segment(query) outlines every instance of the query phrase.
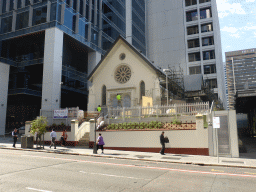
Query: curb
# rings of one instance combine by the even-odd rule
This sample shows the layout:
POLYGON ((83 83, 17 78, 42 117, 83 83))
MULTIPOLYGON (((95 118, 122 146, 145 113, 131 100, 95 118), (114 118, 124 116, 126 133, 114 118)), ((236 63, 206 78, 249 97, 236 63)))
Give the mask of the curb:
POLYGON ((49 153, 61 154, 72 155, 89 156, 94 157, 113 158, 118 159, 137 160, 148 162, 156 162, 169 163, 184 164, 188 164, 200 166, 214 166, 225 167, 244 168, 256 169, 256 167, 254 166, 248 166, 234 165, 209 163, 201 163, 193 162, 187 161, 189 162, 168 161, 162 160, 148 159, 130 158, 126 157, 114 156, 107 155, 91 154, 83 154, 71 152, 72 153, 53 151, 46 151, 45 149, 41 150, 40 149, 36 151, 32 149, 26 148, 16 148, 4 147, 0 147, 0 149, 15 150, 19 150, 36 152, 49 153))

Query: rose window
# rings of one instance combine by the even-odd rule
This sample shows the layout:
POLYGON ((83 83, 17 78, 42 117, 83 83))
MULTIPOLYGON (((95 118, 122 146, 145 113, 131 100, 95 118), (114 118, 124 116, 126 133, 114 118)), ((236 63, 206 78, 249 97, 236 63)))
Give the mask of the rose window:
POLYGON ((122 65, 119 67, 118 68, 115 73, 115 77, 116 81, 120 83, 124 83, 128 82, 131 76, 131 70, 128 66, 124 65, 122 65))

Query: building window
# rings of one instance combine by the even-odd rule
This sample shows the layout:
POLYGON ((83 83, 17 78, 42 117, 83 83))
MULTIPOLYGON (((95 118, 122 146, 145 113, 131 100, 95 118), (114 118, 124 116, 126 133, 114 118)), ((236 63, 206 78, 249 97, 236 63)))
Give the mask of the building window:
POLYGON ((16 29, 17 30, 22 29, 28 27, 29 13, 30 12, 22 12, 24 13, 17 14, 16 29))
POLYGON ((202 46, 205 46, 214 45, 214 41, 213 36, 210 37, 202 38, 202 46))
POLYGON ((211 18, 212 16, 211 12, 211 8, 203 8, 205 9, 200 9, 200 19, 202 19, 211 18))
POLYGON ((73 15, 72 22, 72 30, 75 34, 76 28, 76 15, 73 15))
POLYGON ((200 52, 195 52, 197 53, 190 53, 188 54, 189 60, 189 62, 200 61, 201 60, 200 57, 200 52))
POLYGON ((33 15, 33 25, 37 25, 43 23, 47 22, 46 21, 47 13, 47 6, 43 7, 42 7, 35 9, 34 8, 33 15))
POLYGON ((206 60, 215 59, 215 54, 214 50, 210 50, 212 51, 204 51, 203 54, 203 60, 206 60))
POLYGON ((185 5, 188 6, 194 5, 197 4, 197 0, 185 0, 185 5))
POLYGON ((212 0, 199 0, 199 4, 200 3, 210 2, 212 0))
MULTIPOLYGON (((17 7, 18 9, 21 8, 22 0, 17 0, 17 7)), ((34 3, 35 3, 35 2, 34 1, 34 3)))
POLYGON ((145 96, 145 84, 143 80, 140 84, 140 98, 142 101, 142 96, 145 96))
POLYGON ((202 33, 206 32, 210 32, 213 31, 213 27, 212 23, 208 23, 208 24, 201 25, 201 31, 202 33))
POLYGON ((188 40, 188 48, 192 48, 199 47, 200 46, 199 41, 199 39, 195 39, 191 40, 188 40))
POLYGON ((30 4, 30 0, 25 0, 25 6, 31 5, 30 4))
POLYGON ((194 67, 189 67, 189 73, 190 75, 197 74, 201 74, 201 66, 196 66, 194 67))
POLYGON ((80 8, 79 12, 83 17, 83 11, 84 1, 82 0, 80 0, 80 8))
POLYGON ((2 22, 1 26, 1 29, 2 33, 5 33, 13 31, 12 30, 12 16, 8 17, 2 18, 1 24, 2 22))
POLYGON ((14 0, 10 0, 10 6, 9 11, 12 11, 14 6, 14 0))
POLYGON ((195 10, 191 11, 186 13, 186 21, 188 22, 198 20, 198 12, 195 10))
POLYGON ((197 33, 199 33, 198 28, 198 26, 191 26, 193 27, 188 27, 187 30, 187 35, 199 34, 197 33))
POLYGON ((103 85, 102 90, 102 106, 106 106, 106 87, 107 86, 103 85))
POLYGON ((2 5, 2 13, 5 13, 6 11, 6 1, 8 0, 3 0, 2 5))
POLYGON ((204 65, 204 74, 212 74, 216 73, 216 65, 214 64, 212 65, 204 65))
POLYGON ((206 81, 207 85, 209 88, 210 89, 218 88, 217 87, 217 79, 207 79, 206 81))

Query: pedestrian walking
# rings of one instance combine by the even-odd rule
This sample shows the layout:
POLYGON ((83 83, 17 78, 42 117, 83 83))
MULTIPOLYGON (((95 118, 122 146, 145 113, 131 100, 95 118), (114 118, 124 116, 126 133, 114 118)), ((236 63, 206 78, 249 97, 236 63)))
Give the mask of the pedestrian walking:
POLYGON ((50 134, 51 138, 51 142, 50 147, 50 149, 52 145, 54 145, 54 149, 56 149, 56 142, 55 141, 57 137, 56 131, 55 133, 54 129, 52 129, 52 132, 50 134))
POLYGON ((101 133, 99 133, 99 137, 97 139, 97 152, 99 148, 100 147, 102 151, 102 154, 104 154, 104 150, 103 145, 105 145, 103 138, 101 135, 101 133))
POLYGON ((18 137, 17 129, 15 128, 13 132, 12 131, 13 143, 13 147, 16 148, 15 144, 16 144, 18 137))
POLYGON ((160 152, 161 155, 166 155, 164 154, 165 148, 165 143, 164 132, 162 132, 162 134, 160 136, 160 142, 162 146, 162 148, 160 152))
POLYGON ((61 137, 61 142, 63 143, 60 145, 64 147, 68 136, 66 132, 66 130, 63 130, 61 137))

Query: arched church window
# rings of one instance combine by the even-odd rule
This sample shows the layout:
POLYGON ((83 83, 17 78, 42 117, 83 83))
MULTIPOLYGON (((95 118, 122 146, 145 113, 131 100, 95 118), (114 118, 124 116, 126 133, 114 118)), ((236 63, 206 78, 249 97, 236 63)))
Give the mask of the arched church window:
POLYGON ((141 81, 140 86, 140 98, 142 101, 142 96, 145 96, 145 85, 144 81, 141 81))
POLYGON ((107 86, 103 85, 102 90, 102 106, 106 106, 106 87, 107 86))

